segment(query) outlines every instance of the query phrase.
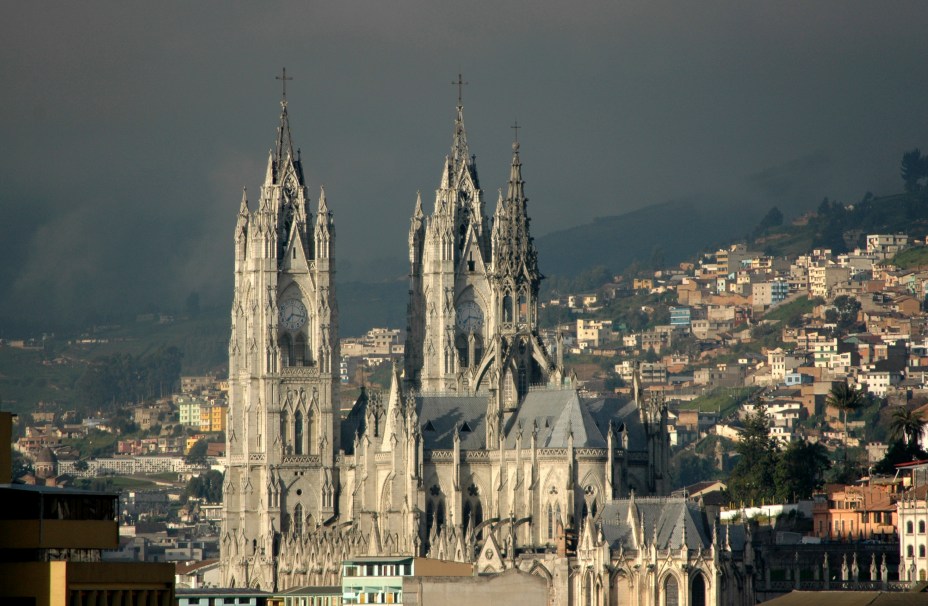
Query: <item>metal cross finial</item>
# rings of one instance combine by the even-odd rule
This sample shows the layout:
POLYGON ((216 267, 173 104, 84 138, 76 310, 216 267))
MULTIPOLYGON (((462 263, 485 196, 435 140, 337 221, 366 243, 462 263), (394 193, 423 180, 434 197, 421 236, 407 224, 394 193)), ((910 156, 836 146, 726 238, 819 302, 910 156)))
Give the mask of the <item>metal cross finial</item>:
POLYGON ((462 105, 462 100, 463 86, 470 83, 463 81, 461 72, 459 75, 457 82, 452 82, 452 85, 458 85, 458 106, 462 105))
POLYGON ((517 119, 512 127, 511 125, 511 127, 515 133, 515 142, 518 142, 518 132, 519 128, 521 128, 518 124, 517 119))
POLYGON ((286 84, 288 80, 292 80, 294 78, 286 76, 286 69, 285 66, 282 70, 282 76, 276 76, 275 79, 282 81, 282 99, 286 102, 286 84))

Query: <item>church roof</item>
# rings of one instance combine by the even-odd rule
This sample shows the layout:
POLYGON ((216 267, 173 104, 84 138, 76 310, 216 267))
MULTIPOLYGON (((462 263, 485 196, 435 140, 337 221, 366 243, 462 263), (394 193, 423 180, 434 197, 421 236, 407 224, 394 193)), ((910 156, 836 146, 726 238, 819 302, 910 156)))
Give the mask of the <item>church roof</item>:
POLYGON ((466 450, 484 449, 486 440, 485 417, 489 399, 485 396, 463 396, 441 395, 439 396, 420 396, 416 398, 416 410, 426 450, 439 449, 452 449, 454 445, 453 439, 455 428, 459 430, 461 442, 460 447, 466 450))
POLYGON ((606 440, 575 390, 553 389, 530 391, 507 427, 506 448, 515 448, 519 425, 523 430, 523 447, 527 447, 529 437, 533 427, 537 428, 537 446, 541 448, 566 448, 568 444, 568 434, 573 433, 574 447, 606 448, 606 440))
POLYGON ((600 431, 605 435, 611 421, 614 433, 614 439, 619 439, 623 424, 628 434, 628 450, 647 450, 647 436, 642 424, 638 407, 634 400, 623 400, 615 398, 604 398, 591 401, 587 408, 600 431))
POLYGON ((610 501, 604 505, 600 519, 604 538, 609 542, 611 548, 616 548, 621 544, 627 548, 634 547, 633 529, 629 522, 633 519, 635 524, 644 523, 644 539, 649 545, 656 540, 657 549, 679 549, 682 545, 684 537, 684 526, 686 543, 689 549, 708 549, 712 543, 712 527, 703 511, 699 509, 698 505, 684 498, 668 497, 646 497, 610 501))

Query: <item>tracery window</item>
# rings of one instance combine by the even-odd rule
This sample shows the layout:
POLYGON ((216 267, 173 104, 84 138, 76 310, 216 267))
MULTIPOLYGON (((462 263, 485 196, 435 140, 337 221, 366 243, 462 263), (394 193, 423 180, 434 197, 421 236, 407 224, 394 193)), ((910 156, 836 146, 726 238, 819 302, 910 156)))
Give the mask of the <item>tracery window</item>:
POLYGON ((706 606, 706 587, 704 575, 697 573, 692 581, 691 590, 691 596, 690 600, 691 606, 706 606))
POLYGON ((294 453, 298 455, 302 455, 304 451, 303 446, 303 417, 301 412, 297 411, 294 416, 294 453))
POLYGON ((668 575, 664 583, 664 606, 679 606, 679 587, 676 578, 672 575, 668 575))
POLYGON ((297 503, 294 509, 293 518, 293 531, 294 535, 298 537, 302 536, 303 530, 303 509, 301 504, 297 503))
POLYGON ((506 323, 511 323, 513 320, 513 302, 511 294, 508 291, 503 298, 503 321, 506 323))

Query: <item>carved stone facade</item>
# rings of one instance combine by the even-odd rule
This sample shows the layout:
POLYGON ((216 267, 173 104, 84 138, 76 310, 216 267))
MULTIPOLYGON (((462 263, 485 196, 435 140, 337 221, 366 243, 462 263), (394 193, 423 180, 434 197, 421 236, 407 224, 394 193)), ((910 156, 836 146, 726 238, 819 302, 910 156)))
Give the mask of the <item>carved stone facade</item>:
POLYGON ((334 287, 334 223, 322 190, 313 218, 299 152, 293 153, 287 107, 284 100, 275 146, 271 151, 256 210, 251 211, 244 193, 235 230, 235 272, 231 338, 229 348, 229 409, 221 545, 224 580, 228 585, 274 587, 279 576, 277 559, 283 538, 334 519, 338 479, 335 461, 340 433, 337 406, 338 321, 334 287))
POLYGON ((340 560, 363 555, 414 555, 477 563, 492 570, 517 568, 546 577, 557 603, 570 603, 568 572, 577 560, 562 553, 566 536, 576 537, 585 520, 598 524, 609 502, 632 495, 664 495, 669 489, 669 444, 666 407, 661 400, 643 401, 636 387, 633 399, 582 400, 559 360, 553 360, 538 336, 537 303, 540 275, 528 225, 518 145, 514 146, 508 186, 491 220, 485 215, 474 158, 468 153, 461 106, 457 108, 451 155, 445 161, 433 215, 426 217, 418 200, 410 233, 411 284, 405 369, 394 368, 390 391, 365 391, 343 421, 333 414, 337 386, 331 367, 337 356, 337 317, 334 297, 333 224, 322 195, 315 222, 308 215, 300 160, 291 150, 285 105, 276 152, 272 152, 258 210, 250 212, 244 201, 236 232, 236 284, 230 352, 230 408, 229 455, 221 547, 225 584, 273 589, 337 583, 340 560))
POLYGON ((541 340, 537 328, 538 294, 541 277, 537 264, 537 255, 530 233, 518 141, 513 144, 513 155, 505 198, 501 191, 492 220, 487 217, 474 156, 469 151, 463 121, 463 107, 458 104, 450 155, 445 160, 431 215, 424 215, 421 198, 417 198, 409 234, 411 284, 405 357, 405 376, 409 386, 423 393, 483 394, 494 397, 498 411, 509 417, 533 385, 559 384, 563 377, 562 363, 554 363, 541 340))

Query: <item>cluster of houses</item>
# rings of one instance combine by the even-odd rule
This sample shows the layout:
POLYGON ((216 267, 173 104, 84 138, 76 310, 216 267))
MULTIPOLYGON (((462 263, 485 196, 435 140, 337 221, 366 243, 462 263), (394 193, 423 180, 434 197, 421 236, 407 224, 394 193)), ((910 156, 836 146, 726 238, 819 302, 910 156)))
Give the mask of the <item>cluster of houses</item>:
MULTIPOLYGON (((899 251, 925 244, 900 234, 872 234, 865 237, 866 246, 842 255, 823 248, 793 257, 773 257, 739 243, 719 250, 695 263, 683 263, 676 269, 656 271, 653 276, 624 280, 620 277, 591 293, 571 295, 549 301, 545 305, 566 306, 577 318, 557 329, 572 354, 606 361, 628 387, 636 373, 645 391, 661 394, 671 406, 672 440, 679 446, 724 422, 715 410, 686 415, 688 402, 715 390, 756 389, 755 396, 738 411, 747 414, 761 401, 772 421, 771 434, 785 443, 802 437, 837 446, 839 413, 826 405, 826 396, 836 382, 845 382, 892 405, 928 399, 928 331, 923 307, 928 289, 928 268, 900 269, 890 262, 899 251), (665 323, 637 332, 604 317, 603 309, 612 299, 646 292, 671 302, 665 323), (782 306, 803 300, 808 311, 790 323, 776 323, 764 317, 782 306), (749 346, 769 332, 777 347, 749 346), (817 427, 800 427, 800 421, 811 418, 826 420, 817 427)), ((886 445, 851 438, 851 446, 863 446, 875 461, 885 454, 886 445)), ((612 391, 615 387, 592 377, 586 384, 590 392, 612 391)), ((737 437, 737 430, 721 425, 716 431, 737 437)), ((651 316, 655 310, 645 304, 640 311, 651 316)))

